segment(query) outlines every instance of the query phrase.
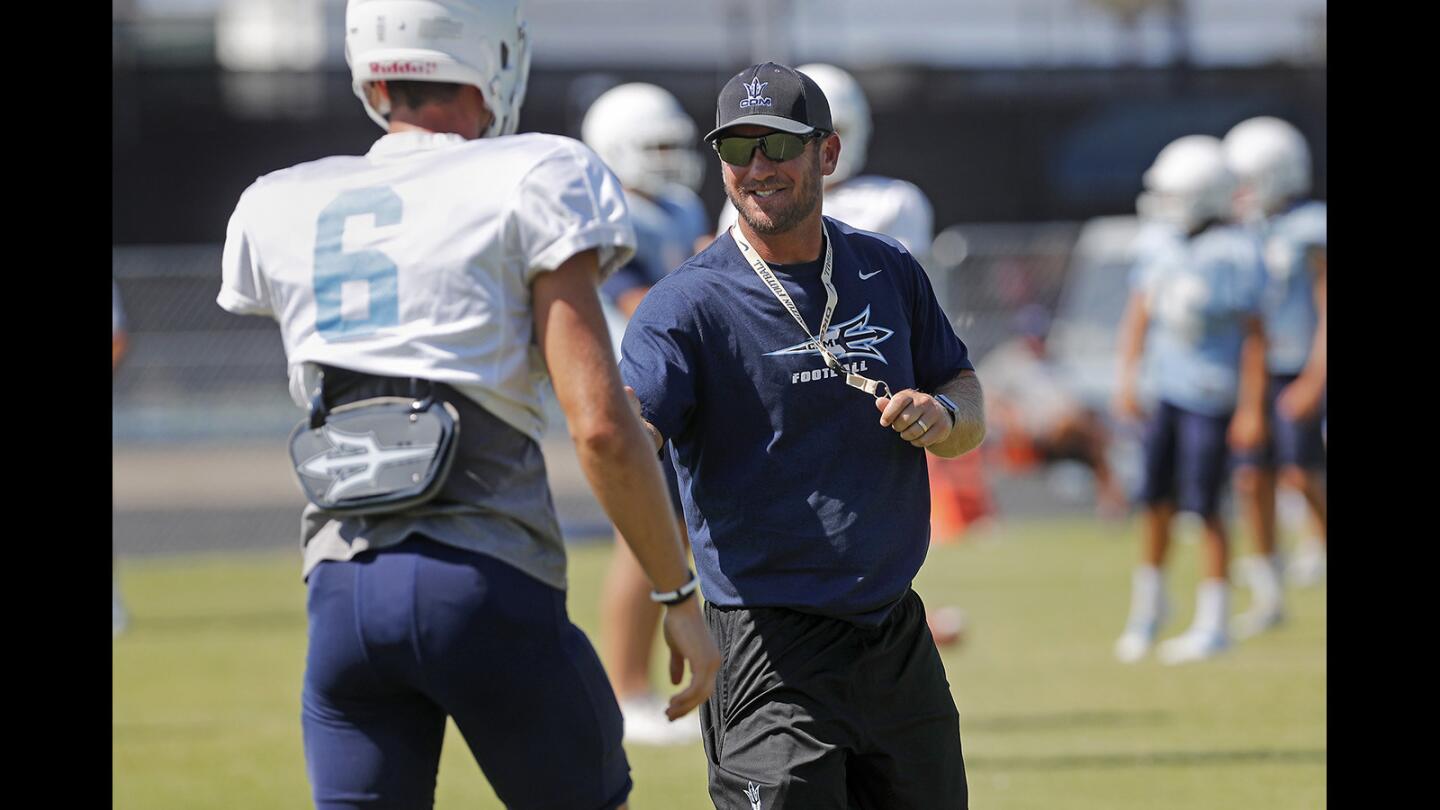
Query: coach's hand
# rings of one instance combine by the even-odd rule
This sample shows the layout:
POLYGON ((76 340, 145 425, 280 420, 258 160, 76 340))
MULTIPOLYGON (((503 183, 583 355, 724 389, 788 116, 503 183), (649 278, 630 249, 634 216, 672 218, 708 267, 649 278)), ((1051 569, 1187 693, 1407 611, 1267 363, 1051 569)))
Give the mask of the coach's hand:
POLYGON ((692 680, 685 689, 671 697, 665 715, 673 721, 687 714, 709 698, 715 687, 716 675, 720 666, 720 654, 702 615, 698 597, 692 597, 683 602, 666 609, 663 624, 664 639, 671 652, 669 670, 671 683, 678 685, 683 678, 685 661, 690 661, 692 680))
POLYGON ((905 389, 895 394, 893 398, 880 397, 875 400, 877 409, 881 412, 880 424, 896 431, 900 437, 915 447, 924 448, 944 441, 949 435, 953 427, 952 420, 947 410, 929 394, 912 389, 905 389))

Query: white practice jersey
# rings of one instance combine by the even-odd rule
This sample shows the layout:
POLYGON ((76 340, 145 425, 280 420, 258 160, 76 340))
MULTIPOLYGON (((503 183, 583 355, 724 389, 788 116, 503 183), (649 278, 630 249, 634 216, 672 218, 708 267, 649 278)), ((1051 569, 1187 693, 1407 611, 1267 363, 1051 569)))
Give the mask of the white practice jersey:
MULTIPOLYGON (((933 235, 933 208, 924 193, 912 183, 898 179, 867 175, 848 179, 824 190, 822 209, 823 214, 859 229, 890 236, 898 241, 923 264, 930 251, 933 235)), ((728 199, 722 208, 716 233, 723 233, 737 220, 737 213, 728 199)))
POLYGON ((529 134, 467 141, 458 135, 408 132, 383 135, 364 156, 336 156, 264 175, 244 192, 229 223, 218 304, 230 312, 271 316, 279 323, 288 360, 292 398, 304 408, 316 380, 314 362, 390 377, 414 377, 448 383, 537 442, 545 429, 542 403, 549 377, 533 337, 530 284, 539 273, 553 270, 575 254, 597 248, 602 278, 624 264, 634 253, 635 239, 621 185, 598 157, 579 141, 557 135, 529 134))

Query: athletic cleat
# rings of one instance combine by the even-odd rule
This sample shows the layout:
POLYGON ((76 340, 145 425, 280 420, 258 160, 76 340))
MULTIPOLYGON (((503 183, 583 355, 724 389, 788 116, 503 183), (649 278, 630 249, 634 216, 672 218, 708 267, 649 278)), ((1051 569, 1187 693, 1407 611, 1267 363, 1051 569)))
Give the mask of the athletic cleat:
POLYGON ((1124 663, 1135 663, 1146 656, 1153 645, 1168 612, 1162 604, 1162 610, 1158 617, 1151 621, 1132 621, 1128 623, 1125 630, 1114 646, 1114 653, 1117 659, 1124 663))
POLYGON ((642 745, 661 746, 670 746, 690 744, 700 739, 699 721, 693 714, 671 721, 664 714, 668 702, 653 693, 619 701, 624 723, 624 742, 642 745))
POLYGON ((1284 568, 1284 563, 1277 558, 1246 557, 1238 561, 1252 595, 1250 609, 1234 619, 1231 626, 1237 638, 1249 638, 1267 631, 1284 622, 1283 592, 1280 573, 1284 568))
POLYGON ((1233 623, 1233 632, 1237 638, 1244 639, 1254 637, 1277 627, 1284 623, 1285 618, 1283 609, 1278 606, 1263 608, 1257 605, 1244 613, 1236 617, 1233 623))
POLYGON ((1169 616, 1169 601, 1163 590, 1156 590, 1147 595, 1139 587, 1132 591, 1130 615, 1121 637, 1114 644, 1114 653, 1117 659, 1125 663, 1135 663, 1146 656, 1169 616))
POLYGON ((1203 660, 1216 656, 1230 647, 1229 638, 1222 633, 1197 633, 1192 631, 1166 641, 1159 646, 1157 654, 1162 663, 1169 665, 1175 665, 1203 660))
POLYGON ((1127 630, 1115 643, 1114 652, 1117 659, 1124 663, 1136 663, 1147 655, 1154 641, 1154 632, 1147 633, 1140 631, 1127 630))
POLYGON ((1307 543, 1291 557, 1285 570, 1286 578, 1290 584, 1300 587, 1311 587, 1317 585, 1324 578, 1326 567, 1326 553, 1324 547, 1317 543, 1311 544, 1307 543))

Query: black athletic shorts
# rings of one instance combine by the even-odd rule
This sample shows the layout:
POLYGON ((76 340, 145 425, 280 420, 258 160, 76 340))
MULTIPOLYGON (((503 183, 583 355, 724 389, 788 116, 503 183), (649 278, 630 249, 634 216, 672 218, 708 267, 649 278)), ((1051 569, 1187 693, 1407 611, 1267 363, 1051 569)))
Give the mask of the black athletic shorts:
POLYGON ((724 609, 706 605, 706 618, 723 657, 715 691, 700 711, 711 798, 718 810, 833 810, 880 808, 887 810, 966 810, 968 793, 961 747, 957 710, 918 595, 912 589, 878 628, 864 628, 843 620, 776 608, 724 609))

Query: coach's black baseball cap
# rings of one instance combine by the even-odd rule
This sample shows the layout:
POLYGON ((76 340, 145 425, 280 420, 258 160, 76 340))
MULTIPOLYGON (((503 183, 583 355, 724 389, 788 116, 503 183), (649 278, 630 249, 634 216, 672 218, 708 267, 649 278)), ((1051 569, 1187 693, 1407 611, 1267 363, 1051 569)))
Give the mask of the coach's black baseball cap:
POLYGON ((807 135, 819 130, 829 132, 834 130, 829 104, 823 92, 813 79, 790 67, 770 62, 747 67, 729 80, 719 94, 716 113, 716 126, 704 139, 711 143, 725 130, 734 126, 753 124, 799 135, 807 135))

